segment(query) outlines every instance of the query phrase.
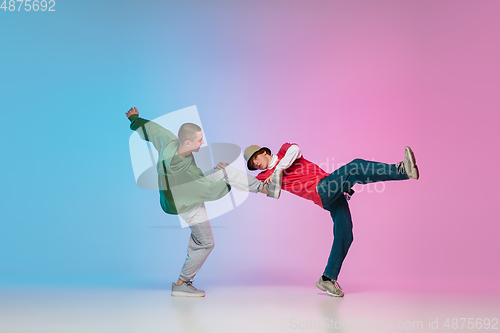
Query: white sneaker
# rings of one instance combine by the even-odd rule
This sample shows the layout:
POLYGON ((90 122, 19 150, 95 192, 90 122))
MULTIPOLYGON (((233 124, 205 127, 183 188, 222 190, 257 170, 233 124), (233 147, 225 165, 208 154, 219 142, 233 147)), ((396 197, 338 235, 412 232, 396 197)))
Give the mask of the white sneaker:
POLYGON ((206 295, 204 291, 196 289, 192 284, 192 281, 187 281, 189 282, 184 282, 180 285, 176 285, 175 283, 172 283, 172 290, 171 294, 172 296, 181 297, 203 297, 206 295))
POLYGON ((405 170, 407 174, 410 179, 419 179, 419 172, 418 168, 416 164, 416 160, 413 152, 409 146, 405 146, 405 155, 403 163, 404 163, 405 170))
POLYGON ((323 280, 321 276, 318 281, 316 283, 316 287, 321 290, 327 292, 327 294, 333 297, 342 297, 345 295, 343 294, 342 289, 336 280, 332 280, 324 281, 323 280))

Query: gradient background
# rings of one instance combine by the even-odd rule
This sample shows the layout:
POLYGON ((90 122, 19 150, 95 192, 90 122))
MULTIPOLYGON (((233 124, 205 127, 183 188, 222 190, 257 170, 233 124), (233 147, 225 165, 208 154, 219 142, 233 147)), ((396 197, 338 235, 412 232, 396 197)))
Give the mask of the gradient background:
MULTIPOLYGON (((495 0, 329 1, 310 0, 248 1, 57 1, 55 12, 0 12, 0 95, 2 119, 1 189, 0 278, 1 285, 110 286, 152 288, 166 288, 177 278, 185 256, 189 230, 177 229, 178 217, 165 215, 159 205, 157 192, 142 190, 135 185, 128 148, 129 123, 124 114, 133 105, 148 119, 195 104, 210 142, 266 145, 276 152, 284 141, 300 144, 304 156, 330 171, 357 157, 392 163, 402 161, 405 144, 413 147, 421 172, 421 180, 386 183, 384 187, 360 187, 350 203, 354 224, 354 242, 338 280, 346 291, 386 289, 457 291, 467 287, 479 291, 500 291, 498 195, 499 181, 498 135, 500 72, 500 2, 495 0)), ((313 284, 322 273, 332 244, 332 223, 328 212, 286 192, 277 202, 254 194, 237 209, 213 221, 216 247, 197 277, 197 286, 236 284, 313 284)))

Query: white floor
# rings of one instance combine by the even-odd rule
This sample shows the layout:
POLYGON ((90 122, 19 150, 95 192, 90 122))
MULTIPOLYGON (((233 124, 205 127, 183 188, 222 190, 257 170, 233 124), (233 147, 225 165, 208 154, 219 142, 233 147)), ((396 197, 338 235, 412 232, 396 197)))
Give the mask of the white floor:
POLYGON ((229 287, 211 288, 206 298, 172 298, 168 290, 96 289, 0 289, 0 332, 38 332, 63 333, 82 332, 88 333, 105 332, 142 332, 146 333, 161 332, 198 332, 202 333, 243 332, 388 332, 475 332, 500 331, 500 295, 452 295, 376 292, 360 292, 348 294, 343 298, 333 298, 312 287, 299 287, 254 286, 250 287, 229 287), (486 330, 486 318, 490 318, 490 327, 486 330), (455 330, 453 324, 453 318, 457 318, 455 330), (478 319, 484 324, 480 330, 478 319), (448 317, 450 326, 445 326, 448 317), (495 327, 492 319, 497 318, 495 327))

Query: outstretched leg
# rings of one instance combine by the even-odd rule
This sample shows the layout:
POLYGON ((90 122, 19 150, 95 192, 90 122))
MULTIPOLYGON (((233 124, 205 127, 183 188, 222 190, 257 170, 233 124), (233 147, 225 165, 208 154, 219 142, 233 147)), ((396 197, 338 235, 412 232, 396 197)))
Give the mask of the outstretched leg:
POLYGON ((254 177, 236 168, 230 166, 226 166, 222 169, 213 169, 205 173, 205 177, 212 181, 218 181, 222 180, 231 186, 240 190, 255 193, 262 192, 264 184, 258 180, 254 177))
POLYGON ((397 164, 388 164, 379 162, 369 161, 361 159, 356 159, 334 171, 328 176, 324 178, 318 183, 317 190, 322 200, 323 206, 326 209, 343 196, 343 193, 348 191, 356 184, 366 184, 376 182, 399 180, 404 180, 409 179, 402 162, 397 164))

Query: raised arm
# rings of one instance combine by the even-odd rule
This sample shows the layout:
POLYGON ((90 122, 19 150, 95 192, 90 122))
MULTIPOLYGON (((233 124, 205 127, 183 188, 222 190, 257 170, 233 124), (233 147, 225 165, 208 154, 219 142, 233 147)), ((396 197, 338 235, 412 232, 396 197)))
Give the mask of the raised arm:
POLYGON ((168 130, 156 123, 139 117, 139 112, 136 107, 132 107, 126 114, 131 123, 130 125, 130 129, 136 131, 140 136, 144 140, 152 142, 159 153, 163 147, 164 147, 173 141, 179 140, 172 132, 168 130))
MULTIPOLYGON (((131 122, 130 128, 138 133, 141 138, 152 143, 159 154, 159 158, 163 163, 165 168, 172 174, 184 172, 189 165, 189 163, 180 164, 172 167, 171 162, 177 150, 179 144, 179 140, 173 133, 154 122, 139 117, 139 113, 136 107, 132 107, 126 114, 131 122)), ((164 168, 158 168, 158 172, 164 174, 164 168)))

